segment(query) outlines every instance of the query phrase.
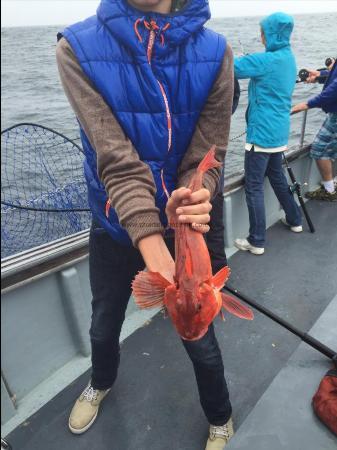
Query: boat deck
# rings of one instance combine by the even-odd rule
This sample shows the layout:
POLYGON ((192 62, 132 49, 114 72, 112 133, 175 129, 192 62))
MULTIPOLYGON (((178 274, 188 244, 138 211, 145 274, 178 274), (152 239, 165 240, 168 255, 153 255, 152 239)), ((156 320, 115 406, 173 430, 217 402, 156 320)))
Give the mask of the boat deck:
MULTIPOLYGON (((261 398, 226 449, 231 450, 298 450, 309 449, 336 450, 337 439, 315 416, 311 404, 311 399, 325 373, 331 368, 331 363, 322 355, 304 343, 301 343, 286 365, 278 374, 261 398)), ((336 318, 337 314, 337 295, 331 302, 311 329, 310 334, 323 341, 332 348, 336 348, 337 338, 336 318)))
MULTIPOLYGON (((103 404, 99 418, 92 428, 82 436, 74 436, 67 429, 68 416, 74 400, 88 381, 89 373, 84 374, 10 434, 7 438, 15 450, 136 450, 203 450, 207 432, 207 423, 200 407, 192 367, 170 322, 159 313, 152 321, 128 337, 122 344, 122 356, 119 377, 112 391, 103 404)), ((317 231, 314 235, 306 230, 301 234, 292 233, 279 223, 269 229, 266 254, 261 258, 242 252, 235 253, 229 260, 232 270, 231 285, 266 306, 304 331, 309 331, 337 294, 337 252, 336 203, 309 202, 308 208, 317 231)), ((246 428, 246 423, 254 423, 255 406, 261 413, 267 400, 272 411, 278 408, 285 419, 281 422, 268 422, 268 426, 287 427, 294 419, 293 415, 284 416, 292 406, 292 396, 307 396, 307 408, 315 389, 329 364, 320 354, 310 350, 314 374, 317 378, 316 359, 321 361, 322 372, 308 390, 285 390, 275 388, 274 384, 282 370, 286 370, 289 359, 300 345, 300 339, 256 311, 254 321, 248 322, 227 316, 225 324, 217 319, 215 325, 218 338, 223 353, 226 376, 230 389, 235 427, 241 429, 232 441, 233 449, 279 449, 273 446, 259 446, 257 437, 254 447, 247 447, 241 434, 246 428), (241 439, 242 446, 234 446, 241 439), (272 394, 264 401, 268 391, 272 394)), ((284 372, 290 383, 296 378, 307 377, 311 367, 298 365, 297 370, 284 372)), ((318 338, 331 345, 331 326, 320 327, 318 338)), ((279 448, 317 450, 317 445, 301 447, 295 439, 294 445, 279 448)), ((315 427, 323 427, 303 411, 303 417, 309 419, 313 434, 315 427)), ((326 431, 331 443, 335 439, 326 431)))

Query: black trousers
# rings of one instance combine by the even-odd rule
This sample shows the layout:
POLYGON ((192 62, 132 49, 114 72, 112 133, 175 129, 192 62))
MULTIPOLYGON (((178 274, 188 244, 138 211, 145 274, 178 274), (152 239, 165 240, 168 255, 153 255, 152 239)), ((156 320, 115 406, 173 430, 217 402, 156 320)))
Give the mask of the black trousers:
MULTIPOLYGON (((92 384, 95 389, 106 389, 112 386, 117 376, 120 357, 119 338, 127 306, 131 293, 131 282, 138 271, 144 269, 144 263, 140 253, 136 248, 122 246, 116 242, 101 228, 97 224, 93 223, 90 234, 90 248, 89 252, 90 272, 90 279, 93 298, 92 303, 92 321, 90 331, 92 350, 92 384)), ((193 364, 202 407, 209 422, 214 425, 222 425, 227 422, 232 412, 225 378, 222 358, 218 343, 215 336, 213 324, 201 340, 191 342, 182 340, 183 345, 193 364)), ((207 240, 212 259, 214 272, 218 270, 226 264, 223 241, 220 237, 219 232, 223 237, 222 212, 223 199, 220 193, 214 200, 212 213, 211 230, 208 235, 207 240)), ((169 248, 173 249, 173 239, 168 239, 167 244, 169 248)))

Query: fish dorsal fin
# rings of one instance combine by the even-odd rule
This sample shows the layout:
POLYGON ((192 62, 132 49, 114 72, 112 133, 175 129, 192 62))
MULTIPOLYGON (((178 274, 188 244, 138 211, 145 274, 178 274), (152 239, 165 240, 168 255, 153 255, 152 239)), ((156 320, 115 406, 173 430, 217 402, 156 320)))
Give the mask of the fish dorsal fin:
POLYGON ((199 164, 195 173, 192 177, 190 183, 188 187, 194 192, 202 188, 203 176, 207 171, 213 168, 219 168, 223 164, 216 160, 215 155, 216 147, 217 146, 213 145, 206 154, 202 160, 199 164))
POLYGON ((212 281, 213 285, 215 288, 220 290, 225 284, 229 277, 231 272, 229 267, 227 266, 225 266, 212 277, 212 281))
POLYGON ((150 272, 140 271, 136 276, 132 283, 133 294, 135 298, 135 302, 139 308, 145 309, 163 306, 165 290, 171 283, 163 277, 160 273, 156 272, 150 272))
POLYGON ((203 159, 200 163, 197 170, 202 172, 204 173, 213 168, 221 167, 222 163, 216 160, 215 155, 216 147, 214 144, 209 150, 203 159))
POLYGON ((254 315, 251 309, 243 304, 233 297, 223 293, 221 293, 222 300, 222 304, 223 308, 232 314, 240 318, 248 320, 253 320, 254 316, 254 315))

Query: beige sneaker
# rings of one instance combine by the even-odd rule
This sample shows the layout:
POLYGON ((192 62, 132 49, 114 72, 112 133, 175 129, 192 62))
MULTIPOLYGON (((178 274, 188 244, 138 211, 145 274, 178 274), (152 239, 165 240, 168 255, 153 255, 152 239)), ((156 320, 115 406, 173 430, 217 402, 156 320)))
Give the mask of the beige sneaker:
POLYGON ((81 434, 88 430, 94 422, 98 414, 99 407, 101 402, 109 392, 112 389, 102 390, 97 390, 92 387, 90 383, 89 384, 77 400, 71 412, 69 419, 69 428, 72 433, 77 434, 81 434))
POLYGON ((223 450, 227 444, 234 434, 232 418, 231 417, 226 424, 222 426, 216 426, 210 425, 209 436, 205 450, 223 450))

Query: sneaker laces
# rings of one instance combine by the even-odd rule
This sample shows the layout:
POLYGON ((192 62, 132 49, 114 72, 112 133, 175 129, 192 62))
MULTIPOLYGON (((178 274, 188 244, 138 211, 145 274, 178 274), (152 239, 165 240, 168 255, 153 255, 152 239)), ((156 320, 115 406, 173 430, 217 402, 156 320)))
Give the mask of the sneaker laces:
POLYGON ((222 426, 215 426, 211 425, 210 434, 211 438, 213 439, 216 437, 225 438, 227 442, 230 438, 231 437, 229 427, 228 429, 228 424, 226 424, 222 426))
POLYGON ((90 384, 83 392, 83 398, 87 400, 89 402, 93 402, 91 401, 97 400, 98 392, 98 390, 94 389, 90 384))

